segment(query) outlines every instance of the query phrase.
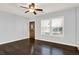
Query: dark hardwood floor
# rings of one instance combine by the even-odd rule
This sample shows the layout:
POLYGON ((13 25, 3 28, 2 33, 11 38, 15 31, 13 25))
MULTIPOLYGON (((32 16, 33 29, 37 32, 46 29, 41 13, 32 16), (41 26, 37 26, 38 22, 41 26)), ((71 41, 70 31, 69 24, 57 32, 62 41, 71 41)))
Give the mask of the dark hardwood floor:
POLYGON ((0 55, 79 55, 79 52, 76 48, 76 47, 67 46, 59 44, 48 42, 37 40, 34 42, 32 42, 30 43, 29 39, 23 39, 25 40, 21 40, 19 41, 13 42, 6 44, 0 45, 0 55))

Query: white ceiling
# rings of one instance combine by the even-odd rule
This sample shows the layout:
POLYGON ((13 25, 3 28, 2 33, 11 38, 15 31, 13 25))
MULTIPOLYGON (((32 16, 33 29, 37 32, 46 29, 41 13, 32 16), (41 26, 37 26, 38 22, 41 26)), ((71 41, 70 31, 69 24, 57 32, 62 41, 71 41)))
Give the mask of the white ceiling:
POLYGON ((0 11, 4 11, 18 15, 26 17, 30 17, 42 15, 46 13, 54 12, 59 11, 61 10, 70 8, 79 6, 79 4, 77 3, 37 3, 37 5, 38 7, 43 9, 45 11, 41 12, 37 12, 37 15, 33 15, 35 14, 28 12, 30 13, 24 13, 25 11, 26 10, 20 7, 22 4, 24 7, 25 3, 0 3, 0 11))

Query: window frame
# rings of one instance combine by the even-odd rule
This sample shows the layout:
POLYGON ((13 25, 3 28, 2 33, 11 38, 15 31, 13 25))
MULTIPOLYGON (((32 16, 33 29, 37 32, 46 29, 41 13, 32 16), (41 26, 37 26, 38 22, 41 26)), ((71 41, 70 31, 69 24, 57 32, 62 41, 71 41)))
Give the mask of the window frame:
MULTIPOLYGON (((45 35, 46 36, 46 35, 49 35, 49 36, 54 36, 54 37, 64 37, 64 16, 54 17, 52 19, 46 19, 47 20, 49 21, 49 30, 50 30, 48 34, 46 34, 44 32, 42 32, 42 26, 41 26, 41 35, 45 35), (52 34, 52 19, 61 18, 63 19, 62 21, 63 21, 63 24, 62 24, 63 29, 62 29, 62 34, 56 35, 55 34, 52 34), (44 33, 44 34, 42 34, 42 33, 44 33)), ((45 21, 45 18, 44 21, 45 21)), ((41 24, 41 25, 43 25, 41 24)), ((42 20, 41 20, 42 21, 42 20)))

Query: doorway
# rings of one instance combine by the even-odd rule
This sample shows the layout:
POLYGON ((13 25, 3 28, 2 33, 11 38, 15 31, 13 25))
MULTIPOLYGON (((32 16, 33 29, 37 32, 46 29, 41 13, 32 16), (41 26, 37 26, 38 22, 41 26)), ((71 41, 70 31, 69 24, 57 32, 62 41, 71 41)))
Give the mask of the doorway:
POLYGON ((31 21, 30 23, 29 21, 29 37, 31 42, 34 42, 35 40, 35 21, 31 21))

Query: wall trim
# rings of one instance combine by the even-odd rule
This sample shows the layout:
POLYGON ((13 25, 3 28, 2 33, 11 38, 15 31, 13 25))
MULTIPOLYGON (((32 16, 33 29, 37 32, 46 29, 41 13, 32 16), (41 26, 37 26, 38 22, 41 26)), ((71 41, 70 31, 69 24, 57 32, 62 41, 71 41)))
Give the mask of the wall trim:
POLYGON ((24 40, 26 38, 21 38, 19 39, 9 41, 1 42, 0 41, 0 45, 9 43, 21 40, 24 40))
POLYGON ((36 40, 48 41, 49 42, 61 44, 70 46, 79 47, 78 45, 70 44, 64 43, 62 42, 52 41, 45 39, 37 39, 36 37, 36 40))

